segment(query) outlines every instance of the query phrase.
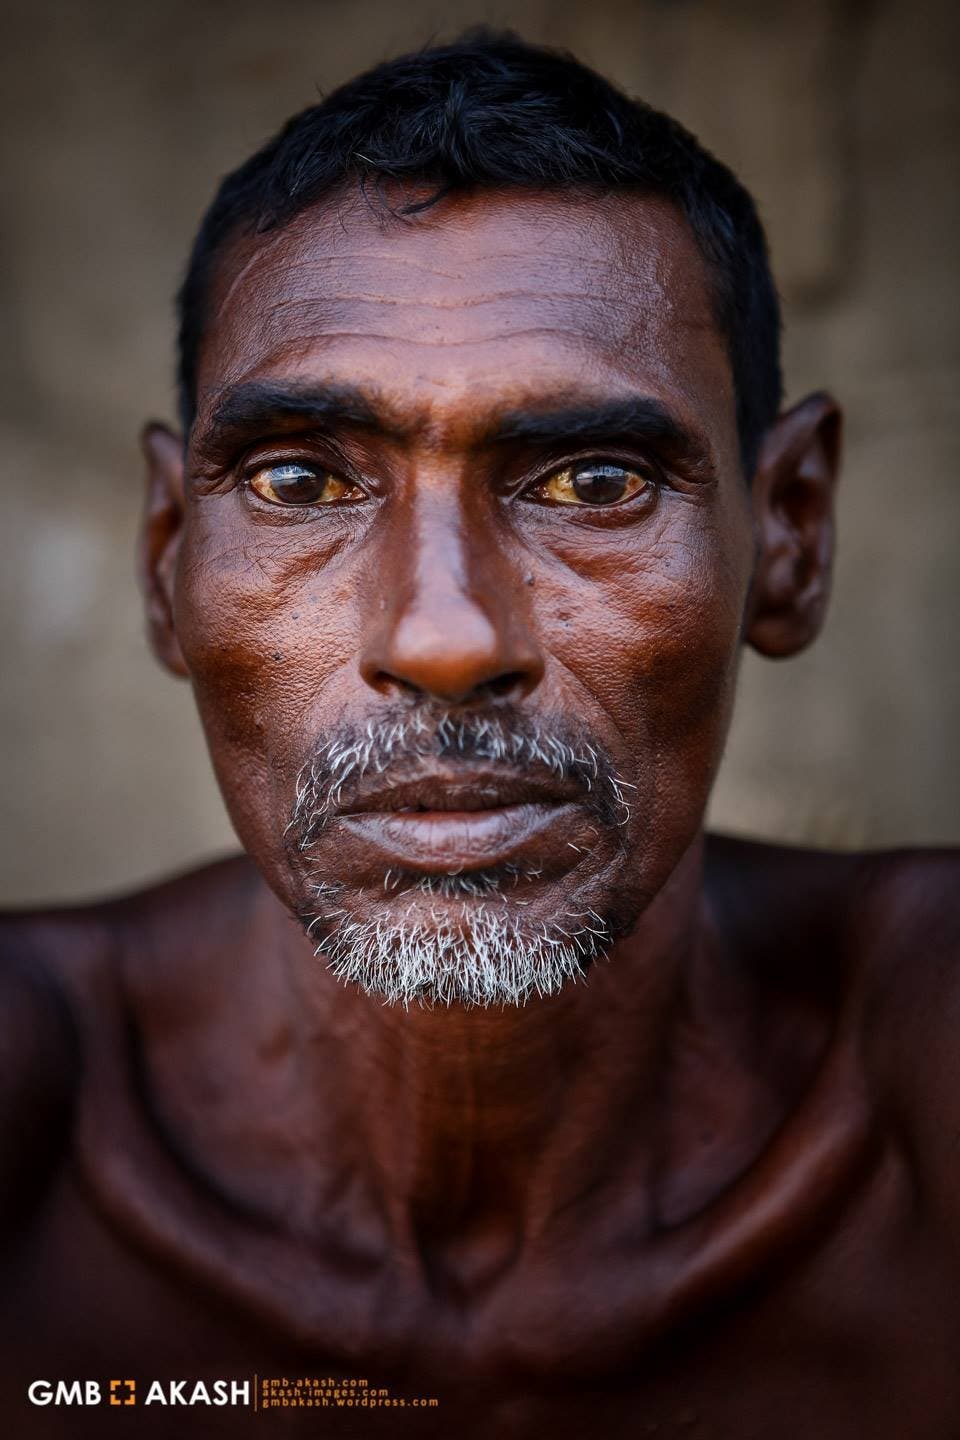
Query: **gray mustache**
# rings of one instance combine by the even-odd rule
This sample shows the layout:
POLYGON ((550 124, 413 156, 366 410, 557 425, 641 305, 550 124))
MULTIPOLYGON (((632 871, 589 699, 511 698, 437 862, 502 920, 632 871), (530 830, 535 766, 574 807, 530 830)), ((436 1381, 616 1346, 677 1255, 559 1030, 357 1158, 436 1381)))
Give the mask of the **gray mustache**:
POLYGON ((318 746, 298 774, 293 812, 285 833, 301 854, 315 844, 345 798, 369 776, 383 777, 424 759, 480 761, 516 772, 549 776, 576 787, 586 808, 606 829, 625 825, 630 817, 630 806, 624 792, 635 788, 619 776, 606 749, 559 718, 547 725, 531 722, 530 717, 516 710, 491 716, 412 710, 355 728, 347 728, 318 746))

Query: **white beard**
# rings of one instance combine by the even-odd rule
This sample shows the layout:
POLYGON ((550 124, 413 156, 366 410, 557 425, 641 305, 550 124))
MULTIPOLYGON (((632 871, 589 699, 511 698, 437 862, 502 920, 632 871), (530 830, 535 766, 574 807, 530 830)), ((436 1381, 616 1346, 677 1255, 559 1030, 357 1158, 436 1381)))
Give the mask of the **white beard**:
POLYGON ((419 1003, 468 1006, 521 1005, 533 995, 547 996, 558 992, 565 983, 583 978, 591 961, 608 950, 613 938, 596 913, 566 917, 569 926, 527 926, 512 917, 503 901, 493 904, 463 904, 458 915, 431 911, 430 921, 416 917, 412 903, 402 917, 378 916, 364 922, 329 916, 330 932, 317 949, 337 978, 391 1004, 419 1003))
MULTIPOLYGON (((305 924, 334 975, 391 1004, 522 1005, 531 995, 553 995, 567 982, 583 978, 592 960, 608 952, 615 939, 610 925, 594 911, 562 914, 548 924, 527 920, 524 901, 504 895, 503 883, 528 877, 506 865, 498 876, 478 872, 422 877, 404 892, 410 899, 405 911, 397 894, 374 918, 358 921, 336 903, 347 886, 335 879, 313 885, 318 912, 305 924), (447 902, 438 910, 428 906, 431 894, 447 902)), ((414 710, 326 743, 300 771, 287 839, 301 856, 309 856, 329 824, 345 789, 368 774, 387 774, 393 766, 428 757, 477 759, 577 780, 601 824, 615 832, 626 824, 631 812, 624 791, 630 787, 595 745, 500 717, 470 717, 414 710)), ((395 892, 399 880, 387 870, 383 889, 395 892)))

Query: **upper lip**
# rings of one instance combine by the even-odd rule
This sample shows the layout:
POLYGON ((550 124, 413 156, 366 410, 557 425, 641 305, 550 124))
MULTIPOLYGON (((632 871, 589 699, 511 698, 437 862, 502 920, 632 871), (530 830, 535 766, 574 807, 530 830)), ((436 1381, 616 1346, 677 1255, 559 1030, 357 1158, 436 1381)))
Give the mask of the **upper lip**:
POLYGON ((359 786, 350 796, 335 807, 335 813, 342 817, 357 813, 412 811, 437 811, 460 812, 488 810, 523 804, 562 804, 583 798, 580 788, 572 782, 564 782, 556 777, 537 777, 525 774, 460 767, 453 773, 434 772, 416 777, 391 781, 384 776, 376 777, 375 782, 359 786))

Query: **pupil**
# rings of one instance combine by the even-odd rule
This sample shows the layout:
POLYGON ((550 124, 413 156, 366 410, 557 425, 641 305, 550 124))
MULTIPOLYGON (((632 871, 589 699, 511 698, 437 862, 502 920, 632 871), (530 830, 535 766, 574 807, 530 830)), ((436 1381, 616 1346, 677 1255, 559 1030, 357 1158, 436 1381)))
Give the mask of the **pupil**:
POLYGON ((599 465, 586 468, 577 472, 573 480, 573 488, 579 499, 592 503, 611 503, 623 497, 627 484, 627 473, 621 468, 608 465, 599 465))
POLYGON ((275 493, 283 500, 295 503, 316 499, 323 489, 323 483, 320 477, 300 466, 279 467, 272 472, 271 483, 275 493))

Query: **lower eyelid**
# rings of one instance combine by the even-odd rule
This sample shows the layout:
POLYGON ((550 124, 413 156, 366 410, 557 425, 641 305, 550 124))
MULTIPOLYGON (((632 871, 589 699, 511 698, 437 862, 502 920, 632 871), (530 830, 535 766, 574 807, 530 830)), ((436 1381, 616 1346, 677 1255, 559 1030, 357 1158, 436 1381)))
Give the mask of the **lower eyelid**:
POLYGON ((541 496, 544 502, 563 508, 610 509, 636 501, 646 493, 654 491, 658 488, 658 482, 653 476, 638 476, 641 482, 637 489, 620 499, 606 502, 583 500, 579 496, 565 501, 550 496, 545 493, 549 480, 534 486, 520 498, 527 498, 541 496))

